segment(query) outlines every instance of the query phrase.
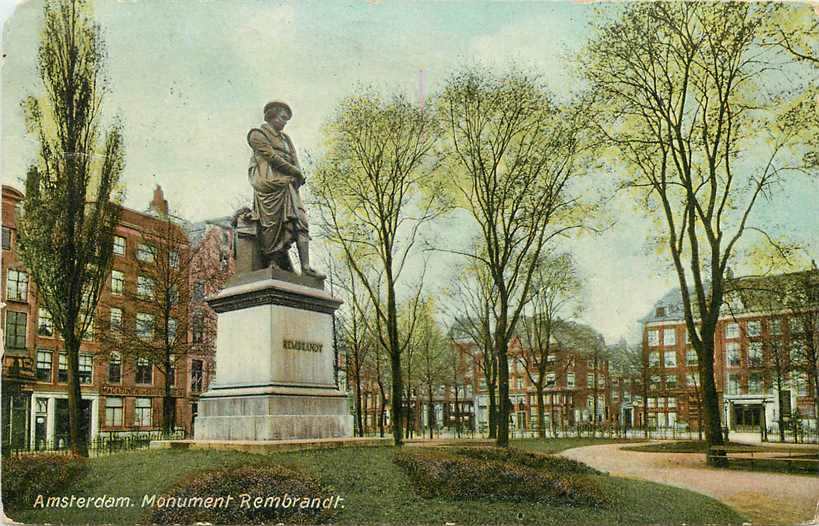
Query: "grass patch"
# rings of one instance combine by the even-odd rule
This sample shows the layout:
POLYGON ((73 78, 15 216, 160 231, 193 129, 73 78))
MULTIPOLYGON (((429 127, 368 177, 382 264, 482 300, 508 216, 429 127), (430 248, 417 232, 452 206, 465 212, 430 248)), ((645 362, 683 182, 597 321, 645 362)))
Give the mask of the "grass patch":
POLYGON ((442 524, 453 521, 459 525, 476 524, 536 524, 568 526, 592 524, 648 525, 653 524, 740 524, 744 519, 727 506, 700 494, 654 483, 603 476, 592 476, 611 503, 607 508, 559 506, 549 504, 478 500, 467 504, 440 498, 426 499, 415 493, 410 478, 392 460, 396 449, 385 448, 347 448, 273 454, 266 456, 227 451, 167 450, 144 450, 91 459, 88 474, 62 491, 50 494, 86 496, 132 496, 134 506, 109 509, 30 509, 30 504, 23 510, 11 515, 13 519, 27 523, 110 524, 150 523, 150 509, 141 508, 143 495, 163 494, 181 479, 196 471, 239 467, 276 465, 306 473, 319 482, 323 489, 343 497, 342 506, 331 522, 337 524, 442 524))
POLYGON ((573 448, 616 443, 632 444, 646 441, 641 439, 595 438, 578 438, 568 437, 566 438, 552 438, 542 439, 538 438, 514 440, 510 444, 516 448, 538 453, 552 454, 561 452, 573 448))

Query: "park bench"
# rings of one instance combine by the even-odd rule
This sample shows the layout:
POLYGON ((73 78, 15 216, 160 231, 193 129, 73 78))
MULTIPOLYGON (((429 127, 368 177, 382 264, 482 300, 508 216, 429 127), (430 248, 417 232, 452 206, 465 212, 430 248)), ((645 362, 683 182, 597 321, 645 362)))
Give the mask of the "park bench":
POLYGON ((723 458, 730 463, 747 463, 753 471, 757 467, 762 468, 766 465, 784 467, 786 472, 798 471, 819 472, 819 451, 795 449, 780 450, 764 448, 753 448, 730 446, 714 446, 709 449, 709 459, 723 458))

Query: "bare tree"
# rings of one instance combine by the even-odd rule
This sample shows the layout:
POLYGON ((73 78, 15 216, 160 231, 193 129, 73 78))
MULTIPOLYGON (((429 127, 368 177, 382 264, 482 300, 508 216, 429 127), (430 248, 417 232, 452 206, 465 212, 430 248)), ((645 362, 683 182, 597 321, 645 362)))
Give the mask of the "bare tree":
POLYGON ((489 438, 497 438, 497 362, 493 341, 493 315, 496 298, 494 284, 486 268, 470 260, 464 267, 458 279, 454 280, 449 290, 453 322, 451 329, 453 345, 465 347, 464 352, 470 354, 472 360, 483 376, 488 396, 488 416, 489 438), (472 345, 464 345, 460 339, 469 339, 472 345))
POLYGON ((164 379, 162 426, 163 432, 170 433, 174 428, 176 400, 174 396, 175 376, 181 364, 185 364, 189 355, 199 351, 199 342, 212 341, 215 334, 205 335, 210 326, 203 324, 193 328, 194 306, 208 290, 217 290, 227 277, 226 269, 219 265, 205 266, 200 253, 204 246, 192 247, 184 230, 168 213, 151 221, 142 234, 143 242, 137 251, 135 266, 137 281, 134 288, 126 288, 123 292, 124 302, 109 306, 108 317, 99 319, 101 347, 109 354, 119 352, 121 360, 145 361, 149 367, 156 367, 164 379), (194 339, 193 332, 198 333, 194 339))
POLYGON ((365 368, 369 355, 375 344, 373 330, 371 326, 372 310, 370 298, 359 281, 358 277, 344 258, 342 258, 343 264, 341 268, 331 266, 330 271, 336 285, 340 287, 346 300, 344 311, 340 317, 338 326, 346 356, 345 365, 347 378, 352 380, 356 418, 356 431, 359 436, 364 437, 364 417, 363 412, 364 382, 367 378, 365 368))
POLYGON ((435 417, 434 394, 438 386, 446 381, 443 371, 447 349, 447 341, 441 328, 435 318, 435 307, 431 298, 425 298, 424 304, 419 311, 416 332, 416 352, 419 364, 419 382, 426 391, 427 399, 427 422, 430 440, 433 436, 435 417))
POLYGON ((121 124, 116 123, 106 134, 104 144, 98 144, 102 97, 107 90, 103 77, 104 46, 100 27, 92 21, 90 9, 83 0, 47 1, 44 8, 44 26, 39 52, 39 70, 46 92, 45 104, 31 96, 23 102, 29 131, 39 140, 39 159, 28 169, 23 202, 24 213, 18 222, 21 258, 31 272, 38 287, 40 303, 51 313, 54 325, 64 339, 68 363, 68 405, 71 452, 87 457, 87 440, 80 435, 81 395, 79 376, 79 350, 81 341, 92 323, 102 286, 111 268, 113 237, 120 213, 116 203, 121 200, 120 177, 124 164, 121 124))
POLYGON ((498 360, 499 406, 497 445, 507 447, 509 443, 509 367, 507 351, 531 288, 532 277, 545 246, 555 237, 580 224, 580 216, 570 217, 576 203, 569 195, 568 183, 577 174, 575 163, 580 146, 579 135, 583 127, 580 111, 568 110, 557 106, 537 79, 515 71, 500 77, 484 70, 470 69, 454 74, 445 85, 439 104, 439 116, 448 133, 449 162, 453 175, 451 182, 461 199, 460 205, 472 215, 480 228, 481 251, 467 255, 485 267, 491 277, 497 300, 493 307, 493 351, 498 360))
MULTIPOLYGON (((706 438, 710 446, 723 445, 719 404, 714 376, 715 332, 723 301, 726 270, 745 232, 755 229, 749 222, 753 208, 780 177, 799 165, 784 154, 800 140, 799 133, 776 115, 779 101, 758 88, 771 67, 760 48, 767 4, 646 3, 628 5, 616 19, 602 19, 584 57, 586 76, 599 103, 595 110, 601 139, 610 146, 627 173, 624 185, 639 196, 648 210, 657 213, 666 230, 661 239, 668 248, 680 284, 687 327, 701 367, 706 438), (765 130, 769 149, 760 162, 759 130, 765 130)), ((723 464, 719 458, 709 455, 709 462, 723 464)))
POLYGON ((538 420, 538 436, 544 439, 546 434, 545 413, 545 390, 547 386, 546 374, 551 362, 555 359, 554 351, 555 337, 553 333, 554 325, 560 322, 560 315, 570 314, 567 310, 572 307, 577 308, 577 295, 580 289, 580 282, 577 276, 572 258, 567 254, 545 257, 535 273, 529 315, 521 318, 520 342, 523 348, 518 357, 536 391, 538 420))
POLYGON ((395 445, 402 445, 402 401, 401 354, 408 341, 399 334, 399 285, 421 227, 443 211, 441 193, 434 190, 432 151, 437 139, 436 128, 432 118, 400 96, 385 100, 374 94, 366 93, 344 99, 325 133, 329 146, 327 153, 321 161, 311 187, 320 207, 324 235, 332 243, 341 248, 371 299, 378 328, 377 336, 390 357, 392 424, 395 445), (376 268, 383 273, 383 288, 369 282, 365 268, 376 268))

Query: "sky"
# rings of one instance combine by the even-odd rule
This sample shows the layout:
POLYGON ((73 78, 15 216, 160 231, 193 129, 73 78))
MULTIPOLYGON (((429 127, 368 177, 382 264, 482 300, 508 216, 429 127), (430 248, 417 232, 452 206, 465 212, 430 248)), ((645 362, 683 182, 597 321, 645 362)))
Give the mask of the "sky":
MULTIPOLYGON (((358 87, 370 85, 385 91, 400 91, 419 99, 434 91, 459 64, 479 62, 502 71, 510 62, 537 69, 553 92, 565 96, 576 86, 572 58, 588 38, 593 6, 584 3, 536 2, 387 2, 358 0, 281 2, 240 0, 95 0, 96 18, 103 27, 108 53, 107 71, 111 92, 104 101, 104 117, 120 116, 125 122, 127 206, 144 211, 155 185, 159 183, 176 214, 194 221, 231 214, 251 193, 246 177, 249 150, 245 139, 248 130, 262 122, 262 107, 268 100, 281 99, 292 105, 294 116, 286 128, 302 157, 320 155, 321 130, 339 101, 358 87)), ((648 244, 654 226, 627 196, 617 196, 608 203, 608 215, 617 221, 603 233, 562 241, 562 248, 573 252, 585 284, 585 309, 580 319, 600 331, 611 344, 623 337, 636 342, 639 337, 639 321, 677 281, 667 261, 648 244)), ((24 96, 42 94, 35 61, 43 12, 41 1, 0 0, 0 15, 3 19, 0 119, 2 134, 0 180, 22 189, 21 177, 36 155, 37 143, 25 134, 19 102, 24 96)), ((801 179, 758 207, 757 221, 772 224, 819 256, 818 184, 801 179)), ((426 281, 435 288, 454 280, 452 258, 438 254, 432 257, 426 281)), ((467 220, 457 214, 436 227, 434 234, 472 233, 467 220)))

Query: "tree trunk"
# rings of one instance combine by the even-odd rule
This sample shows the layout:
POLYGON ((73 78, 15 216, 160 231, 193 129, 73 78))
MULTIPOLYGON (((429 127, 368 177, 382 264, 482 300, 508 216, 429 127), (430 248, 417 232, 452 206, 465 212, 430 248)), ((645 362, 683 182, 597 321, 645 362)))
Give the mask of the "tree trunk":
MULTIPOLYGON (((87 438, 81 431, 81 421, 83 417, 81 409, 82 404, 81 389, 79 381, 79 351, 80 343, 74 336, 71 331, 66 331, 65 340, 68 364, 68 402, 70 447, 71 453, 77 456, 88 457, 88 449, 87 438)), ((74 327, 74 321, 68 320, 67 327, 74 327)))
POLYGON ((545 406, 544 393, 542 381, 542 374, 541 376, 541 382, 536 383, 537 399, 538 425, 538 437, 544 440, 546 436, 545 415, 545 406))
POLYGON ((427 415, 429 431, 429 438, 433 440, 434 424, 434 409, 433 394, 432 385, 430 381, 428 384, 428 402, 427 415))
POLYGON ((165 360, 164 367, 165 375, 163 403, 163 421, 162 430, 165 435, 170 435, 173 429, 175 413, 174 408, 175 401, 172 395, 171 386, 171 376, 172 368, 169 353, 165 353, 165 360))
POLYGON ((497 403, 495 379, 491 377, 487 383, 489 402, 489 437, 487 438, 493 439, 497 437, 497 426, 498 416, 497 403))
POLYGON ((510 413, 509 388, 509 377, 508 360, 505 348, 502 352, 497 348, 504 343, 496 339, 496 350, 498 351, 498 369, 499 397, 498 428, 496 443, 497 447, 509 447, 509 423, 510 413))
POLYGON ((358 437, 364 437, 362 402, 361 381, 360 364, 357 362, 354 375, 355 383, 355 396, 356 414, 356 418, 358 429, 358 437))
POLYGON ((700 354, 700 365, 704 376, 702 380, 703 396, 703 410, 705 422, 705 435, 709 450, 706 454, 708 464, 717 467, 725 467, 724 459, 711 455, 710 448, 714 446, 723 446, 724 442, 722 434, 720 407, 714 379, 714 333, 717 325, 703 326, 703 333, 702 348, 700 354))

